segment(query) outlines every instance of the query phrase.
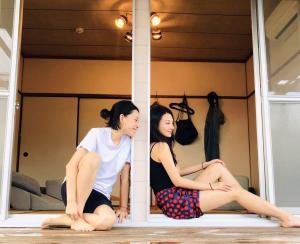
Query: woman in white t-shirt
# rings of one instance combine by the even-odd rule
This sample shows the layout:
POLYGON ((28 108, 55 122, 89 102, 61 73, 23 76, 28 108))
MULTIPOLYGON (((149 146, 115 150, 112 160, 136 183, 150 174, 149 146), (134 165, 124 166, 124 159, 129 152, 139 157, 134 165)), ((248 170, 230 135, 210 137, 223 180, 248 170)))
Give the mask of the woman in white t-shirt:
POLYGON ((81 231, 104 230, 110 230, 118 217, 120 223, 127 217, 128 213, 127 209, 129 188, 129 179, 131 147, 131 139, 135 134, 139 125, 139 109, 130 101, 124 100, 115 103, 110 111, 106 109, 101 111, 101 116, 108 121, 108 127, 104 128, 92 128, 78 146, 76 151, 66 166, 66 177, 62 185, 61 190, 63 200, 66 207, 66 214, 59 217, 45 220, 41 227, 46 228, 54 226, 68 226, 72 229, 81 231), (110 194, 120 172, 121 172, 121 184, 120 188, 121 192, 120 207, 115 213, 110 200, 110 194))

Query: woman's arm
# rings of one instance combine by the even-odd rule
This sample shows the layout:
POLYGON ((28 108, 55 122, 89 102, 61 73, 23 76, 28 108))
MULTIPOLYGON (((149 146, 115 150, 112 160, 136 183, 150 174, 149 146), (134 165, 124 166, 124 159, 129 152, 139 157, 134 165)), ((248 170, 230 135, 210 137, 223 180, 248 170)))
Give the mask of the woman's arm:
MULTIPOLYGON (((66 177, 67 197, 67 206, 69 205, 73 205, 77 204, 76 193, 76 182, 78 171, 78 165, 83 156, 87 154, 87 150, 81 147, 82 148, 77 149, 66 166, 66 177)), ((66 209, 66 212, 69 211, 73 212, 71 213, 70 214, 72 219, 75 219, 79 216, 70 209, 66 209)))
POLYGON ((121 175, 120 195, 120 208, 116 213, 117 217, 119 218, 119 222, 123 223, 124 219, 126 219, 128 214, 127 208, 128 204, 129 188, 129 180, 130 168, 130 164, 126 163, 122 170, 121 175))
POLYGON ((203 163, 198 163, 200 164, 197 164, 190 166, 182 168, 180 168, 177 166, 176 166, 179 170, 180 177, 181 176, 183 176, 192 174, 196 172, 204 169, 204 165, 201 164, 203 163))
POLYGON ((121 175, 121 191, 120 202, 120 206, 121 208, 125 208, 127 209, 128 202, 129 188, 129 178, 130 168, 130 164, 126 163, 122 170, 121 175))
POLYGON ((225 164, 222 160, 216 159, 206 162, 199 163, 194 165, 185 167, 181 169, 179 166, 176 166, 176 167, 178 170, 180 175, 183 176, 195 173, 206 168, 210 165, 216 163, 220 163, 225 166, 225 164))

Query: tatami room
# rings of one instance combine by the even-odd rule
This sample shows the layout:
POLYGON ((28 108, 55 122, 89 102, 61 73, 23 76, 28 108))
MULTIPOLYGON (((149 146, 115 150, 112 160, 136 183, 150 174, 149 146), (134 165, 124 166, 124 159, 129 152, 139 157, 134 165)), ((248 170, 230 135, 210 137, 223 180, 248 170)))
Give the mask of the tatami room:
MULTIPOLYGON (((205 237, 209 239, 218 236, 240 239, 242 235, 254 241, 258 232, 264 235, 265 240, 270 240, 279 233, 260 229, 250 232, 238 228, 247 226, 273 227, 279 224, 264 215, 256 215, 235 202, 227 204, 209 212, 199 219, 177 221, 166 217, 158 206, 154 193, 150 186, 150 148, 149 135, 150 108, 154 103, 170 108, 174 116, 175 134, 174 154, 180 167, 186 167, 220 158, 244 189, 278 205, 293 213, 298 214, 298 195, 284 190, 290 187, 296 191, 294 184, 298 174, 293 133, 297 128, 297 108, 299 45, 299 18, 296 1, 275 0, 211 1, 191 1, 152 0, 147 3, 141 0, 57 1, 20 0, 19 32, 18 40, 19 50, 13 52, 5 41, 6 33, 0 31, 0 54, 9 61, 0 69, 0 106, 6 106, 6 98, 12 93, 7 91, 10 84, 9 62, 15 59, 15 74, 16 103, 7 108, 13 111, 13 119, 6 120, 6 110, 0 112, 0 120, 12 121, 11 153, 4 144, 0 148, 5 156, 1 181, 7 195, 0 191, 3 200, 8 202, 7 208, 1 206, 2 227, 39 227, 44 219, 65 213, 65 206, 62 199, 61 186, 66 174, 66 165, 79 144, 91 128, 108 126, 100 114, 101 109, 110 109, 113 104, 121 100, 132 100, 140 109, 140 129, 132 143, 130 186, 128 209, 129 216, 124 224, 116 223, 112 231, 116 241, 123 234, 128 241, 132 230, 135 239, 143 240, 155 237, 165 240, 164 232, 184 242, 205 233, 183 227, 237 227, 233 232, 227 233, 220 229, 211 230, 205 237), (211 133, 212 114, 217 117, 216 134, 211 133), (153 233, 147 229, 126 229, 130 227, 154 227, 153 233), (160 227, 181 227, 177 229, 164 230, 160 227), (180 126, 188 122, 188 127, 180 126), (260 26, 264 21, 264 30, 260 26), (278 16, 285 16, 278 21, 278 16), (5 173, 7 168, 11 174, 5 173)), ((115 211, 121 207, 121 177, 117 179, 110 197, 115 211)), ((201 171, 183 177, 194 180, 201 171)), ((52 232, 64 237, 70 232, 52 232)), ((291 236, 297 236, 297 232, 287 232, 291 236)), ((5 127, 0 127, 0 133, 4 134, 5 127)), ((105 233, 101 238, 108 238, 109 233, 105 233)), ((93 239, 99 236, 90 234, 93 239)), ((28 230, 21 235, 28 235, 28 230)))

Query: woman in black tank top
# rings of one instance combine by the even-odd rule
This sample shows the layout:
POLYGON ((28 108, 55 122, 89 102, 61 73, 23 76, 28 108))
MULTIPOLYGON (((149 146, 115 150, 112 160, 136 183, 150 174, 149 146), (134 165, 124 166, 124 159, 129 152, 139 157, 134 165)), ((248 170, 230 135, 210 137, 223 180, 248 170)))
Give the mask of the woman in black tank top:
POLYGON ((300 227, 300 219, 290 214, 242 188, 226 167, 223 161, 216 159, 206 162, 199 163, 193 166, 187 167, 182 169, 178 167, 176 158, 173 151, 174 139, 173 133, 174 129, 174 121, 172 111, 166 107, 156 104, 151 107, 150 136, 151 147, 150 150, 150 184, 156 196, 158 206, 166 216, 176 219, 187 219, 200 217, 205 212, 215 209, 232 201, 236 201, 250 212, 271 216, 279 219, 282 227, 300 227), (202 171, 193 181, 182 177, 183 176, 197 172, 202 171))

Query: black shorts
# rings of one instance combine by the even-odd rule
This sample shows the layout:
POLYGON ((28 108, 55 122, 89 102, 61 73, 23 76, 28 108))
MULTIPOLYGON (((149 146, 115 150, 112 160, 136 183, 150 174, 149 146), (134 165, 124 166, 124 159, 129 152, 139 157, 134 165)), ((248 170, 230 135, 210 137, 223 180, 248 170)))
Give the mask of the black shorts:
MULTIPOLYGON (((93 189, 88 198, 85 205, 83 212, 86 213, 93 213, 95 209, 101 205, 107 205, 113 209, 111 201, 104 195, 101 193, 93 189)), ((63 201, 65 206, 67 205, 67 198, 66 185, 66 181, 62 184, 61 189, 61 193, 63 201)))

